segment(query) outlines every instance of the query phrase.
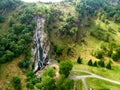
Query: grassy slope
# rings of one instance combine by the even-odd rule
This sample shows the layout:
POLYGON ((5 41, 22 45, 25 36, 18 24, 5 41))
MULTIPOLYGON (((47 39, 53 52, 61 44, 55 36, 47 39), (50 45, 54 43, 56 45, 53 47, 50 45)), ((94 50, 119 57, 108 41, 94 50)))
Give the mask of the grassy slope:
MULTIPOLYGON (((25 79, 26 77, 25 72, 24 74, 18 66, 18 62, 23 59, 22 55, 21 57, 15 59, 11 62, 4 64, 0 64, 0 85, 2 88, 2 90, 6 90, 6 88, 9 88, 10 90, 14 90, 12 86, 12 85, 11 81, 13 76, 19 76, 21 80, 22 88, 22 90, 26 90, 25 79), (10 80, 10 84, 9 82, 10 80)), ((15 23, 17 23, 16 19, 15 19, 13 15, 16 13, 16 10, 9 10, 5 15, 5 22, 1 23, 0 24, 0 34, 6 34, 9 29, 8 21, 11 15, 12 16, 13 16, 15 23)))
POLYGON ((120 89, 120 85, 115 84, 107 82, 108 81, 105 81, 93 78, 90 78, 86 79, 88 87, 91 88, 93 88, 95 90, 119 90, 120 89))
MULTIPOLYGON (((69 37, 68 36, 64 38, 60 37, 57 37, 59 36, 55 34, 57 31, 57 29, 53 29, 51 33, 51 39, 53 42, 54 43, 59 45, 59 44, 63 45, 64 48, 63 55, 58 59, 63 60, 69 60, 73 61, 74 65, 73 69, 80 69, 87 70, 102 76, 107 78, 115 80, 120 81, 120 76, 119 78, 120 71, 119 73, 120 69, 119 61, 117 62, 113 62, 112 66, 112 70, 110 70, 103 68, 89 67, 91 66, 86 65, 88 60, 90 59, 94 60, 92 61, 99 60, 91 55, 92 50, 93 50, 98 47, 99 47, 99 46, 101 42, 101 41, 89 35, 90 31, 95 29, 95 25, 100 25, 100 29, 101 28, 109 32, 113 39, 118 43, 119 43, 120 39, 120 25, 118 24, 113 23, 115 22, 109 21, 109 24, 107 25, 98 19, 93 18, 94 25, 93 23, 89 28, 85 27, 81 27, 80 30, 79 35, 81 35, 81 31, 82 32, 86 30, 87 31, 86 33, 86 37, 84 37, 84 39, 86 43, 87 44, 81 43, 74 43, 72 39, 69 37), (81 65, 76 64, 76 63, 78 56, 81 56, 83 59, 83 63, 85 64, 81 65), (67 56, 66 54, 68 47, 72 47, 73 55, 71 56, 67 56), (109 26, 110 27, 117 33, 113 34, 113 33, 108 31, 109 26)), ((76 13, 75 10, 72 5, 68 7, 67 6, 67 10, 62 6, 58 5, 57 7, 62 11, 67 11, 69 10, 71 13, 76 13)), ((106 62, 111 58, 105 57, 106 61, 106 62)), ((86 20, 82 22, 84 23, 88 22, 86 21, 86 20)), ((78 41, 82 38, 78 37, 78 41)), ((57 24, 58 28, 60 26, 57 24)), ((70 74, 75 74, 73 73, 72 73, 70 74)), ((65 13, 67 12, 63 12, 65 13)), ((75 14, 71 14, 73 15, 75 14)), ((56 22, 58 23, 60 22, 56 22)))
POLYGON ((81 80, 77 80, 76 82, 75 80, 75 90, 84 90, 84 88, 83 84, 81 80))
POLYGON ((120 81, 120 76, 119 78, 120 72, 119 73, 120 69, 120 66, 114 65, 113 67, 112 65, 112 70, 104 69, 106 68, 102 68, 98 67, 100 68, 94 67, 93 67, 83 64, 85 65, 81 64, 83 65, 75 64, 74 65, 73 69, 75 69, 80 70, 80 69, 92 72, 98 75, 108 78, 113 80, 120 81))
POLYGON ((19 60, 22 60, 23 59, 22 55, 21 57, 15 59, 11 62, 9 62, 5 64, 0 65, 0 86, 2 86, 2 90, 6 90, 6 88, 9 88, 9 90, 14 90, 11 82, 13 76, 19 76, 21 80, 22 88, 22 90, 26 90, 26 89, 25 85, 26 87, 25 82, 26 76, 24 72, 22 72, 20 68, 19 69, 18 64, 19 60))

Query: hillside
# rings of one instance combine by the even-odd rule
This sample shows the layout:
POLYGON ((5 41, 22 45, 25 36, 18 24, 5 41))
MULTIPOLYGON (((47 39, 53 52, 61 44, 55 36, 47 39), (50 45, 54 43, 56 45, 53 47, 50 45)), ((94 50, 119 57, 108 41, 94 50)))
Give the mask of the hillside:
POLYGON ((0 3, 0 90, 63 90, 73 90, 73 88, 77 90, 87 90, 91 88, 94 90, 108 90, 112 89, 115 90, 119 90, 119 84, 120 80, 119 76, 120 72, 120 26, 120 0, 67 0, 59 2, 53 3, 44 3, 40 2, 36 3, 26 3, 19 0, 1 0, 0 3), (67 76, 80 76, 81 79, 76 81, 74 78, 70 78, 67 76), (94 74, 100 76, 102 78, 95 78, 94 74), (73 70, 81 70, 83 71, 77 72, 73 70), (92 78, 87 77, 87 75, 91 75, 92 78), (62 69, 66 67, 68 69, 62 69), (87 78, 83 78, 85 75, 87 78), (101 79, 100 81, 97 79, 101 79))

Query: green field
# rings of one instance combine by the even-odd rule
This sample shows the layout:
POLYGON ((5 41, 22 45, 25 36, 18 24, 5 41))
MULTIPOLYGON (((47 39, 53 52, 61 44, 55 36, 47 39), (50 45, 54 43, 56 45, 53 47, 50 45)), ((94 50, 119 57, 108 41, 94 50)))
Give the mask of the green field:
POLYGON ((107 78, 118 81, 120 81, 120 76, 119 78, 120 72, 120 66, 115 66, 117 65, 113 66, 112 65, 112 70, 109 70, 105 68, 103 68, 97 67, 99 68, 95 67, 92 67, 87 65, 83 65, 75 64, 73 68, 75 70, 84 70, 89 71, 96 74, 104 77, 107 78))
POLYGON ((90 75, 90 74, 83 72, 78 72, 72 71, 71 70, 70 75, 75 76, 81 76, 86 75, 90 75))
POLYGON ((75 90, 84 90, 83 84, 81 80, 77 80, 76 82, 75 80, 75 90))
POLYGON ((88 88, 92 88, 94 90, 120 90, 120 85, 119 85, 105 81, 98 79, 92 78, 88 78, 87 77, 86 82, 88 86, 88 88))

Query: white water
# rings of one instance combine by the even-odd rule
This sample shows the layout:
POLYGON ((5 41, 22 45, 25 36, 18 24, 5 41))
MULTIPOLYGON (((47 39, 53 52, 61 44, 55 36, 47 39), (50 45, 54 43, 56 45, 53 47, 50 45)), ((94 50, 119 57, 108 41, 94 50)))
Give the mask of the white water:
POLYGON ((34 18, 37 25, 36 26, 36 31, 34 32, 33 41, 33 47, 31 51, 31 56, 32 54, 31 60, 32 64, 34 61, 35 67, 34 68, 34 72, 35 72, 39 69, 40 69, 45 66, 48 60, 47 57, 50 49, 50 45, 47 34, 44 29, 44 27, 45 19, 38 16, 34 16, 36 17, 34 18))
POLYGON ((39 2, 37 1, 46 2, 59 2, 63 0, 23 0, 21 1, 28 2, 39 2))

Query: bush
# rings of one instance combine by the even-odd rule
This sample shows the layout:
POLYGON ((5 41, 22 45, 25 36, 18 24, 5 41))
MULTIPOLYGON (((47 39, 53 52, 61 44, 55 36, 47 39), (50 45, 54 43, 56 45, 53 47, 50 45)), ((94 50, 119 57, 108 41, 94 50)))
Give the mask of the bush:
POLYGON ((107 69, 111 69, 111 63, 109 62, 106 66, 107 69))
POLYGON ((103 60, 101 60, 97 63, 102 67, 105 67, 105 64, 103 60))
POLYGON ((63 47, 58 45, 55 45, 54 47, 54 51, 55 51, 57 55, 61 55, 63 50, 63 47))
POLYGON ((56 84, 56 89, 59 90, 72 90, 74 86, 74 81, 66 78, 64 77, 66 76, 62 75, 57 79, 56 84))
POLYGON ((78 65, 79 64, 82 64, 82 58, 80 58, 80 55, 77 60, 78 65))
POLYGON ((50 76, 50 77, 54 77, 55 76, 55 72, 54 68, 51 67, 50 69, 50 67, 46 69, 46 70, 42 72, 41 77, 50 76))
POLYGON ((21 90, 21 81, 19 77, 17 76, 16 76, 12 78, 12 83, 15 89, 16 90, 21 90))
POLYGON ((93 65, 93 66, 97 67, 97 61, 95 61, 93 65))
POLYGON ((115 50, 113 54, 112 52, 112 56, 111 56, 114 61, 116 61, 120 59, 120 47, 118 46, 115 50))
POLYGON ((93 65, 92 62, 91 58, 88 62, 88 65, 91 66, 93 65))
POLYGON ((42 87, 42 84, 40 83, 36 83, 36 87, 39 89, 43 88, 42 87))
POLYGON ((34 85, 32 83, 28 82, 26 85, 27 88, 34 89, 34 85))
POLYGON ((61 63, 60 61, 59 69, 59 73, 65 75, 66 77, 70 74, 70 70, 71 71, 73 66, 71 62, 69 61, 62 61, 61 63))
POLYGON ((99 59, 101 59, 102 58, 104 53, 103 50, 99 49, 97 49, 93 51, 92 54, 94 56, 99 59))
POLYGON ((19 67, 22 68, 27 68, 25 69, 29 68, 30 61, 28 60, 22 60, 24 61, 20 61, 18 64, 19 67))

